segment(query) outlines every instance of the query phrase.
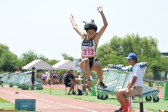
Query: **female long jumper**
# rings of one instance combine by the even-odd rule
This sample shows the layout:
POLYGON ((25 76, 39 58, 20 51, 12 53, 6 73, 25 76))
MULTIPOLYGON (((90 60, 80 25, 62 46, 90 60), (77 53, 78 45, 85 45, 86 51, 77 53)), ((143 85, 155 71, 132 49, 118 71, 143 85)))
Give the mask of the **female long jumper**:
POLYGON ((96 57, 96 52, 97 46, 99 42, 100 37, 101 37, 108 25, 107 21, 103 12, 103 8, 100 6, 101 7, 97 7, 97 9, 101 16, 103 20, 103 25, 97 33, 97 27, 93 20, 92 19, 90 23, 83 21, 85 23, 84 28, 84 29, 86 32, 81 31, 78 27, 74 20, 74 17, 71 13, 70 18, 70 20, 72 25, 74 29, 80 36, 82 40, 81 51, 82 51, 81 54, 82 59, 80 63, 79 63, 81 70, 85 72, 86 77, 88 81, 87 80, 87 85, 90 86, 91 86, 90 73, 90 71, 97 71, 98 76, 100 83, 99 83, 102 88, 107 88, 107 87, 103 82, 103 71, 100 63, 96 57))

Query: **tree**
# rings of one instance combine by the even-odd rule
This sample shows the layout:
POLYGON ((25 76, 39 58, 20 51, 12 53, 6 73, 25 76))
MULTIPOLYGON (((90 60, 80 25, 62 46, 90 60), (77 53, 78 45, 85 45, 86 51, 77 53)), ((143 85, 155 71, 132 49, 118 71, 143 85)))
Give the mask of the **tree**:
POLYGON ((116 56, 116 52, 110 48, 110 44, 108 43, 106 43, 104 44, 97 49, 97 56, 103 67, 108 66, 106 65, 110 63, 117 64, 118 62, 118 60, 114 58, 118 57, 117 58, 119 57, 116 56))
POLYGON ((20 61, 17 56, 18 55, 16 55, 10 51, 9 52, 9 47, 5 45, 1 44, 0 45, 0 70, 8 72, 6 71, 13 71, 17 69, 15 68, 19 68, 20 61))
POLYGON ((67 55, 69 54, 64 53, 60 54, 63 56, 64 60, 69 60, 74 61, 75 58, 71 56, 67 55))
POLYGON ((48 60, 47 63, 53 66, 54 65, 57 63, 58 63, 58 61, 54 59, 50 60, 48 60))
POLYGON ((128 54, 133 52, 133 53, 137 54, 139 58, 138 61, 141 62, 148 62, 148 67, 147 72, 151 72, 151 71, 155 74, 161 73, 159 72, 165 70, 166 70, 168 65, 168 57, 163 57, 157 47, 157 39, 150 36, 148 37, 140 37, 140 35, 138 34, 127 34, 127 35, 123 37, 113 36, 109 43, 106 43, 97 48, 97 56, 103 67, 107 67, 108 64, 121 64, 128 65, 128 64, 127 60, 124 59, 128 54))
POLYGON ((39 55, 34 52, 35 51, 30 50, 26 52, 21 55, 20 59, 22 63, 21 65, 22 67, 26 65, 36 59, 42 59, 42 60, 47 62, 48 61, 48 57, 47 59, 44 55, 39 55))
POLYGON ((108 43, 110 48, 114 51, 118 51, 114 54, 118 56, 122 54, 123 51, 122 50, 123 39, 121 37, 115 36, 110 40, 110 43, 108 43))
POLYGON ((9 47, 5 45, 0 43, 0 58, 5 51, 9 51, 9 47))

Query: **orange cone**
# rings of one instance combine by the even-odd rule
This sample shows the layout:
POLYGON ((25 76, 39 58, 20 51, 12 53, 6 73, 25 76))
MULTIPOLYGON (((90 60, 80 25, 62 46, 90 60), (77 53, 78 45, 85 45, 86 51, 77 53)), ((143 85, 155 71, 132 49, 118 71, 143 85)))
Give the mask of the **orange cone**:
POLYGON ((130 112, 130 106, 129 101, 130 100, 126 99, 126 104, 124 112, 130 112))

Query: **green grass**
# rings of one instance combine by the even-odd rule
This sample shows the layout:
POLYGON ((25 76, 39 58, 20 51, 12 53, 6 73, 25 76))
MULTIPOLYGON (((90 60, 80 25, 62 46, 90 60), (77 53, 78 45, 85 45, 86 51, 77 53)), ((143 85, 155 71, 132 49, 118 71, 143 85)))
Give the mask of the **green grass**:
POLYGON ((14 109, 14 104, 13 104, 8 101, 1 98, 0 99, 0 109, 5 109, 3 108, 8 109, 14 109))
MULTIPOLYGON (((14 110, 12 112, 40 112, 40 111, 21 111, 20 110, 18 111, 18 110, 15 110, 15 105, 14 104, 10 103, 10 101, 4 100, 4 99, 0 98, 0 109, 3 109, 3 110, 14 110)), ((11 111, 10 112, 11 112, 11 111)))

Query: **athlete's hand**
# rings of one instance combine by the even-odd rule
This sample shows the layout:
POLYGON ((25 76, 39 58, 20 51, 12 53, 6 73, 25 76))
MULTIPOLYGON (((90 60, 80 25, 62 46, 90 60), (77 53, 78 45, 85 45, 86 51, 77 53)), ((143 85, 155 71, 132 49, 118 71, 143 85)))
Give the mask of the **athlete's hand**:
POLYGON ((70 18, 71 19, 75 18, 74 17, 71 13, 70 18))
POLYGON ((104 7, 100 6, 98 7, 97 8, 97 9, 99 12, 103 12, 103 8, 104 7))

